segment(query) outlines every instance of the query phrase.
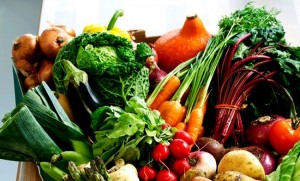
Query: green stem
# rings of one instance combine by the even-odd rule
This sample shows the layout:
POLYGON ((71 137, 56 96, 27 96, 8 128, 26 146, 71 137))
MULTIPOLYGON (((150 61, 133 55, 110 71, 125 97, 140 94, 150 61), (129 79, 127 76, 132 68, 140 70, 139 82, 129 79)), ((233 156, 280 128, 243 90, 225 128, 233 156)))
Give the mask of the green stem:
POLYGON ((119 10, 117 10, 114 14, 110 20, 110 21, 107 27, 107 31, 112 30, 118 18, 123 16, 124 15, 124 11, 121 9, 119 10))

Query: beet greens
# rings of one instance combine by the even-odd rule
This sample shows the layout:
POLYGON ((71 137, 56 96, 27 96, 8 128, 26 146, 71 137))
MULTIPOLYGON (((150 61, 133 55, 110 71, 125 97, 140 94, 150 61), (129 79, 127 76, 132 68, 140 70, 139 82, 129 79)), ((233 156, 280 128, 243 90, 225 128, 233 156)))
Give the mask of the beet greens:
MULTIPOLYGON (((298 52, 299 48, 293 48, 287 45, 284 37, 285 33, 281 23, 276 19, 277 11, 275 10, 267 11, 264 7, 260 8, 254 8, 250 3, 242 10, 234 12, 231 16, 223 18, 219 23, 219 27, 224 31, 230 28, 230 31, 240 31, 237 35, 230 39, 216 70, 215 77, 216 95, 212 98, 216 99, 215 108, 215 122, 212 133, 213 138, 224 144, 230 139, 236 145, 240 145, 244 143, 244 133, 245 121, 243 121, 242 111, 248 107, 251 103, 251 97, 255 90, 261 88, 262 84, 272 90, 271 94, 275 97, 282 97, 279 99, 288 101, 282 104, 289 105, 289 115, 293 120, 293 128, 297 129, 298 125, 297 111, 299 108, 295 106, 293 94, 299 93, 299 88, 295 89, 287 79, 293 77, 291 80, 299 80, 300 66, 300 57, 298 52), (235 22, 240 22, 233 28, 229 25, 235 22)), ((271 101, 264 104, 275 104, 271 101)), ((282 106, 283 110, 286 106, 282 106)))

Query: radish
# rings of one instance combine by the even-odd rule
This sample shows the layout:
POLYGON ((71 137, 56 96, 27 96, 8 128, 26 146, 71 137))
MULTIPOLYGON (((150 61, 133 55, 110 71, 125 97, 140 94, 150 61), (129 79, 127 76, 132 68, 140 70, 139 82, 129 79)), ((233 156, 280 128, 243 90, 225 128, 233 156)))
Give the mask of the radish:
POLYGON ((159 171, 156 178, 156 181, 177 181, 177 177, 176 176, 173 172, 169 170, 164 169, 160 171, 159 171))
POLYGON ((153 150, 152 152, 152 156, 153 160, 157 161, 158 162, 163 162, 167 160, 169 156, 170 152, 169 146, 164 144, 159 143, 161 144, 156 145, 153 150))
POLYGON ((217 167, 217 163, 215 159, 212 154, 209 153, 204 151, 196 150, 198 151, 191 152, 188 157, 191 168, 198 169, 204 171, 206 179, 207 178, 212 178, 216 173, 217 167))
POLYGON ((190 152, 190 145, 185 141, 181 139, 175 139, 171 141, 170 146, 170 151, 173 157, 178 158, 185 158, 190 152))
POLYGON ((142 181, 147 181, 154 180, 156 176, 156 174, 157 174, 155 169, 154 168, 147 165, 144 166, 139 169, 138 175, 139 177, 142 181))

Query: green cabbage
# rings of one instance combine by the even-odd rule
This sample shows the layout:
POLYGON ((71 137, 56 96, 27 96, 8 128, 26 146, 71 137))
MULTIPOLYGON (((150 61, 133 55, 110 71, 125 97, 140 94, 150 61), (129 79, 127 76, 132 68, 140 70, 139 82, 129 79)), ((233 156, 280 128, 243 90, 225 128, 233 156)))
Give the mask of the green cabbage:
POLYGON ((68 89, 65 83, 65 79, 67 74, 62 65, 60 60, 68 60, 74 64, 79 69, 85 71, 88 75, 91 87, 103 98, 104 104, 109 105, 124 106, 127 100, 134 96, 145 98, 149 91, 149 79, 148 81, 149 72, 145 66, 145 61, 148 56, 153 55, 151 48, 145 43, 138 43, 136 49, 133 48, 132 42, 122 37, 102 32, 100 33, 83 33, 75 38, 61 49, 55 60, 53 68, 53 78, 57 91, 63 93, 67 93, 68 89))

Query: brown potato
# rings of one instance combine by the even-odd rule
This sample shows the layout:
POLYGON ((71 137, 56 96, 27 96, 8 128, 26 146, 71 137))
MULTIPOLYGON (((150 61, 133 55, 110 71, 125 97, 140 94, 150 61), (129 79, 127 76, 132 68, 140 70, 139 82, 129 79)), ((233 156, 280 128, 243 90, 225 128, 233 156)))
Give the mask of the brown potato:
POLYGON ((180 181, 192 181, 193 179, 193 178, 201 176, 202 177, 206 177, 206 173, 203 170, 194 168, 190 168, 190 169, 186 171, 182 177, 181 176, 180 181))
POLYGON ((217 173, 222 173, 228 171, 237 171, 242 173, 248 176, 258 180, 264 180, 265 176, 265 172, 263 167, 262 165, 256 156, 254 156, 251 152, 244 150, 232 150, 224 155, 222 159, 220 161, 218 166, 217 173))
POLYGON ((257 180, 252 178, 240 172, 236 171, 224 171, 226 172, 218 173, 213 179, 213 181, 259 181, 257 180))

